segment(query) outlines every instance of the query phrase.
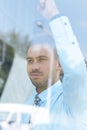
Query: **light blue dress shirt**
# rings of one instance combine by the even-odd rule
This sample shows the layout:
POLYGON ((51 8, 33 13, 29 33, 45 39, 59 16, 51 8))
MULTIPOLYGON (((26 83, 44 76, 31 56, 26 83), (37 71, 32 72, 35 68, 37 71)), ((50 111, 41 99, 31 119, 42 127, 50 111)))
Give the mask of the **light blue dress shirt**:
MULTIPOLYGON (((52 31, 55 41, 58 53, 60 59, 61 65, 63 69, 64 75, 62 84, 60 81, 59 81, 46 90, 39 94, 40 99, 41 97, 41 102, 40 106, 48 109, 50 113, 50 120, 51 120, 50 124, 46 125, 45 124, 41 125, 35 126, 34 130, 79 130, 87 130, 87 70, 86 65, 84 61, 84 58, 82 54, 77 40, 73 32, 69 21, 67 17, 66 16, 62 16, 51 20, 50 23, 50 27, 52 31)), ((32 99, 27 101, 27 104, 33 105, 35 94, 36 96, 36 91, 32 99)), ((30 119, 25 117, 26 122, 30 121, 28 120, 30 119)))
MULTIPOLYGON (((63 90, 61 81, 56 82, 54 85, 53 85, 39 94, 38 96, 39 96, 41 100, 40 105, 40 107, 43 107, 49 110, 50 114, 50 123, 48 124, 43 124, 35 125, 35 129, 34 127, 33 130, 58 130, 58 128, 62 128, 59 130, 67 130, 68 127, 68 130, 69 130, 70 127, 71 129, 71 124, 73 127, 72 122, 73 124, 72 116, 69 110, 66 105, 65 103, 64 105, 63 98, 63 90)), ((34 100, 36 94, 37 94, 36 90, 32 98, 28 100, 27 100, 26 104, 30 105, 34 105, 34 100)), ((24 118, 23 121, 24 123, 28 123, 29 121, 30 119, 31 121, 31 117, 28 116, 30 115, 27 115, 22 118, 24 118)))

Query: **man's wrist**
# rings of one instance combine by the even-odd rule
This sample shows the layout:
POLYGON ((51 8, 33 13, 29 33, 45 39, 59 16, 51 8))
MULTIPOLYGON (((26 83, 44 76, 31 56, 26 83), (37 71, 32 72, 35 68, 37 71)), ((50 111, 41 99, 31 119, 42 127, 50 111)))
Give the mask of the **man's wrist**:
POLYGON ((54 15, 53 17, 51 17, 50 21, 51 21, 62 16, 62 14, 58 14, 54 15))
POLYGON ((60 14, 58 9, 56 8, 52 10, 51 13, 50 19, 51 19, 57 15, 59 15, 60 14))

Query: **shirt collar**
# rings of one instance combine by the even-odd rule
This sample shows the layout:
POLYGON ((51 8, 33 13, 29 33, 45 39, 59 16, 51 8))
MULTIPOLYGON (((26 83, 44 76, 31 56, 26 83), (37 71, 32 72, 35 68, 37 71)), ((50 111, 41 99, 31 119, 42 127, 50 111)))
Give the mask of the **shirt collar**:
MULTIPOLYGON (((51 95, 51 99, 53 95, 54 96, 57 92, 57 96, 58 94, 59 96, 62 91, 62 87, 60 79, 59 81, 58 81, 54 84, 42 92, 38 95, 43 103, 48 97, 48 93, 49 95, 50 97, 51 95)), ((37 95, 37 92, 36 93, 37 95)))

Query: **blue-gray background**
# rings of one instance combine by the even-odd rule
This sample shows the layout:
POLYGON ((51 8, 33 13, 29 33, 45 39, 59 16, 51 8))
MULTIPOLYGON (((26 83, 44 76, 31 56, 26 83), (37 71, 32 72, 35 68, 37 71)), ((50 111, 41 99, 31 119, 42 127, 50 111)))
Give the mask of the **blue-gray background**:
MULTIPOLYGON (((38 12, 37 9, 38 0, 0 0, 0 32, 3 33, 7 33, 14 29, 18 32, 19 32, 24 35, 28 34, 30 38, 31 36, 32 38, 34 27, 34 26, 36 19, 41 19, 43 22, 43 19, 38 12)), ((87 49, 87 15, 87 0, 56 0, 56 2, 61 12, 62 13, 68 16, 70 20, 74 31, 76 36, 77 36, 79 43, 80 41, 80 46, 85 57, 86 59, 87 57, 87 53, 86 55, 87 49)))

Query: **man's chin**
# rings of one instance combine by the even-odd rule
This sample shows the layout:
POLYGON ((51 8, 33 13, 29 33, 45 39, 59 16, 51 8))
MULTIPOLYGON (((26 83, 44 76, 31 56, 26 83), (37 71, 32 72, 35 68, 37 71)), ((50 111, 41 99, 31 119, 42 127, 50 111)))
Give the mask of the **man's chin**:
POLYGON ((37 80, 39 79, 34 79, 36 80, 32 80, 32 84, 37 87, 42 86, 41 84, 42 83, 37 80))

